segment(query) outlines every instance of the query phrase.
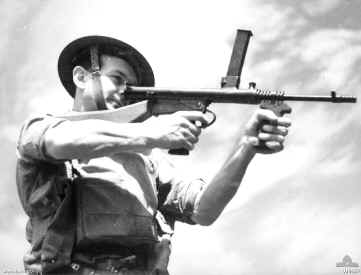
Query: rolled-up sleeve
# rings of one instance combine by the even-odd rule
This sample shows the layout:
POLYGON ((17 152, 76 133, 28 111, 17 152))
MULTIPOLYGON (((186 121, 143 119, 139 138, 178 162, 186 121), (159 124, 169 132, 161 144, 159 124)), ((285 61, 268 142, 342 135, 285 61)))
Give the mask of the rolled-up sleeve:
POLYGON ((17 151, 20 158, 25 159, 40 160, 54 162, 58 161, 49 156, 46 151, 45 145, 44 136, 47 130, 55 127, 66 120, 54 117, 49 115, 34 117, 27 120, 21 129, 17 145, 17 151))
POLYGON ((196 224, 191 218, 195 207, 197 197, 205 185, 205 181, 199 178, 193 179, 189 179, 179 174, 171 162, 165 157, 164 157, 158 161, 158 186, 159 210, 164 213, 171 216, 177 220, 183 222, 190 224, 196 224))

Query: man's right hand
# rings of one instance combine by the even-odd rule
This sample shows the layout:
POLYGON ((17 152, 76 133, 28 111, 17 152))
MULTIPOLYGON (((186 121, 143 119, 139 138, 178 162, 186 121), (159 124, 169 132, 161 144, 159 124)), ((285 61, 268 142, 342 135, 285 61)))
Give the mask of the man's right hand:
POLYGON ((184 148, 189 150, 193 149, 195 144, 198 142, 198 138, 201 133, 201 128, 208 124, 205 114, 198 111, 180 111, 167 115, 161 115, 157 117, 152 117, 142 123, 145 125, 145 132, 148 137, 150 137, 150 144, 152 147, 164 149, 173 149, 184 148))

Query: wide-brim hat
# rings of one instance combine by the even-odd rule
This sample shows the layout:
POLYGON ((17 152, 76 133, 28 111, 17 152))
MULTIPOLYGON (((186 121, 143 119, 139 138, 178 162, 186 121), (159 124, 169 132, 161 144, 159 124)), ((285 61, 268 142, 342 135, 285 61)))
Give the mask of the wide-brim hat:
POLYGON ((82 60, 88 56, 90 62, 90 47, 97 45, 100 54, 107 54, 121 58, 128 62, 135 72, 138 81, 137 86, 154 86, 154 75, 151 67, 143 55, 140 53, 133 47, 119 40, 110 37, 94 35, 95 36, 87 36, 74 40, 64 48, 59 57, 58 62, 58 71, 61 82, 70 95, 74 97, 76 88, 73 79, 73 68, 79 64, 80 57, 82 60))

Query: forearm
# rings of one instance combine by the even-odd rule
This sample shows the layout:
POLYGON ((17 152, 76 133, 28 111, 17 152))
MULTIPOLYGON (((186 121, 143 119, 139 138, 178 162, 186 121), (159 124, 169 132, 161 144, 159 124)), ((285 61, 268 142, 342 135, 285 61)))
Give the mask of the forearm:
POLYGON ((214 222, 236 193, 241 183, 249 163, 255 155, 255 152, 252 145, 244 139, 237 143, 234 149, 222 167, 212 180, 198 195, 195 205, 194 213, 192 219, 197 223, 203 225, 209 225, 214 222))
POLYGON ((105 156, 125 151, 127 152, 131 151, 136 152, 151 149, 151 142, 143 128, 141 123, 128 123, 120 124, 112 122, 100 120, 85 120, 74 122, 65 122, 49 130, 45 134, 45 149, 47 154, 56 159, 87 159, 105 156))

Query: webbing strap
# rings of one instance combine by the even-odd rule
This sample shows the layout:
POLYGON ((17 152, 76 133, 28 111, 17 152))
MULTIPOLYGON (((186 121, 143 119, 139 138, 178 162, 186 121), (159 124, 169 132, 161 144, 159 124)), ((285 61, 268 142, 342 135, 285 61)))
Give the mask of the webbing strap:
POLYGON ((97 45, 90 47, 90 51, 91 67, 91 71, 94 72, 95 72, 100 70, 99 57, 99 52, 98 47, 97 45))
POLYGON ((106 106, 104 96, 102 91, 102 87, 100 79, 101 74, 100 71, 99 53, 98 46, 96 45, 90 48, 91 69, 91 82, 92 80, 91 88, 93 93, 95 97, 95 102, 98 110, 103 110, 107 109, 106 106))
POLYGON ((50 271, 63 266, 71 264, 71 255, 75 241, 75 219, 73 193, 72 183, 67 183, 64 200, 63 200, 55 214, 52 221, 48 227, 42 246, 42 265, 44 272, 50 271))

